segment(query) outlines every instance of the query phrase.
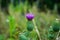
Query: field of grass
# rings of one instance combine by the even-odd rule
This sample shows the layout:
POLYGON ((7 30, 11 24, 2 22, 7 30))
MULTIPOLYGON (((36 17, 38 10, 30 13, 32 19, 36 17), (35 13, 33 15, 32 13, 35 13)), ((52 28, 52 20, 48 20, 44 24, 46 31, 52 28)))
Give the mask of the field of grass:
MULTIPOLYGON (((37 8, 35 4, 34 5, 32 8, 31 7, 27 5, 27 3, 24 4, 23 3, 20 3, 20 5, 18 5, 14 8, 12 4, 10 4, 10 6, 9 6, 9 13, 11 14, 8 16, 5 15, 5 13, 2 12, 0 9, 0 40, 19 40, 20 33, 22 35, 22 34, 27 33, 25 35, 30 34, 27 36, 28 40, 55 40, 56 38, 53 39, 49 39, 48 36, 49 35, 49 31, 48 31, 50 29, 51 26, 57 18, 58 19, 60 17, 57 15, 56 11, 53 12, 53 14, 50 14, 50 11, 48 9, 46 13, 45 12, 39 12, 37 11, 37 8), (34 25, 34 28, 33 31, 30 32, 27 29, 27 26, 28 24, 27 24, 27 20, 25 16, 27 12, 27 9, 29 8, 29 12, 34 14, 35 17, 34 18, 32 21, 34 25), (36 31, 36 29, 38 30, 36 31), (37 32, 38 31, 38 32, 37 32)), ((54 36, 56 36, 57 35, 57 33, 54 33, 54 36)), ((25 40, 24 38, 23 40, 25 40)))

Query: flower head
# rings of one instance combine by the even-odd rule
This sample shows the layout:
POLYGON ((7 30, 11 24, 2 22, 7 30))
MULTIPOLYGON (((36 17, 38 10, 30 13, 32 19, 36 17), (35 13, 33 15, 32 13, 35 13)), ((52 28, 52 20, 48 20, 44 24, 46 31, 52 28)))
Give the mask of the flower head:
POLYGON ((26 14, 26 17, 29 21, 33 19, 34 17, 34 15, 30 13, 26 14))

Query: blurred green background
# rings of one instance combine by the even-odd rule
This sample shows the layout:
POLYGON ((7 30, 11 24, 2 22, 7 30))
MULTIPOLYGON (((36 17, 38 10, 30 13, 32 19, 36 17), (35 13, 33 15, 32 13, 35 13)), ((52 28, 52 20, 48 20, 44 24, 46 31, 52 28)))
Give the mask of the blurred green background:
MULTIPOLYGON (((27 20, 25 16, 27 12, 27 8, 29 12, 34 14, 35 15, 34 20, 38 30, 39 30, 40 36, 41 36, 41 40, 55 40, 55 38, 53 39, 49 39, 48 37, 49 31, 47 30, 49 30, 51 25, 53 24, 56 19, 59 19, 59 23, 60 21, 60 15, 58 15, 56 9, 54 8, 52 15, 50 11, 50 10, 46 8, 46 12, 42 11, 39 12, 37 8, 37 4, 35 3, 34 2, 32 7, 29 5, 28 4, 27 0, 25 3, 20 2, 20 4, 15 7, 14 8, 12 3, 10 3, 10 4, 8 8, 9 8, 9 13, 11 14, 7 16, 7 14, 6 16, 4 12, 0 10, 0 40, 19 40, 19 37, 18 37, 20 33, 22 33, 28 30, 26 29, 27 27, 27 20), (12 35, 11 39, 10 37, 10 33, 12 32, 11 36, 12 35), (12 21, 9 21, 10 20, 12 21), (11 23, 12 23, 12 24, 11 25, 11 23)), ((28 38, 30 38, 30 40, 39 40, 36 32, 35 29, 29 34, 28 38)), ((55 35, 54 36, 58 33, 54 33, 55 35)), ((53 33, 52 32, 52 34, 53 34, 53 33)))

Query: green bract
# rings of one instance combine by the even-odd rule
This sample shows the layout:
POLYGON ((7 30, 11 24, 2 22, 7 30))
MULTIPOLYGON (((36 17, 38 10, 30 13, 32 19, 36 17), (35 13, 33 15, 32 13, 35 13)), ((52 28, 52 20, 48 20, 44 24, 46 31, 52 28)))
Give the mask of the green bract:
POLYGON ((32 31, 34 27, 33 23, 31 22, 33 21, 28 21, 27 24, 27 29, 28 31, 32 31))
POLYGON ((60 27, 59 23, 55 22, 54 22, 52 26, 53 26, 53 30, 54 32, 58 32, 60 28, 60 27))
POLYGON ((28 40, 26 36, 22 34, 19 36, 19 40, 28 40))
POLYGON ((29 36, 30 32, 28 31, 23 33, 27 38, 29 36))
POLYGON ((27 27, 28 32, 29 31, 32 31, 33 29, 33 27, 31 25, 27 27))
POLYGON ((59 27, 55 27, 57 26, 53 27, 53 31, 56 32, 60 31, 59 30, 59 27))
POLYGON ((53 39, 54 37, 54 35, 53 34, 49 34, 48 37, 49 39, 53 39))
POLYGON ((49 33, 53 33, 53 29, 49 29, 49 33))

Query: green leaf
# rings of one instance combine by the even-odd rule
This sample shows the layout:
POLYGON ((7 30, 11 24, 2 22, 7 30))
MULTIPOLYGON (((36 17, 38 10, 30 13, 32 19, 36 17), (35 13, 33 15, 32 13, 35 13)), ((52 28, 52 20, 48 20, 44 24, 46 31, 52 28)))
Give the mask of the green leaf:
POLYGON ((0 35, 0 40, 4 40, 4 35, 0 35))

